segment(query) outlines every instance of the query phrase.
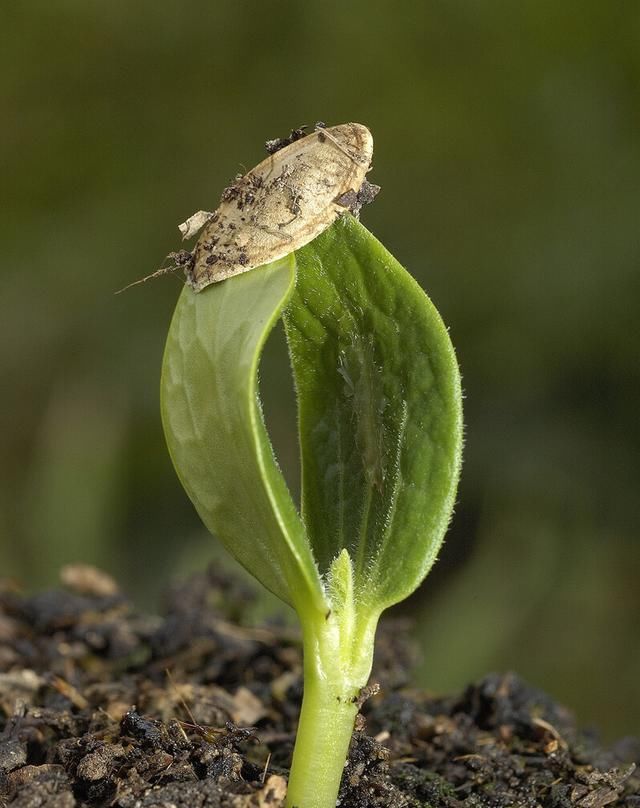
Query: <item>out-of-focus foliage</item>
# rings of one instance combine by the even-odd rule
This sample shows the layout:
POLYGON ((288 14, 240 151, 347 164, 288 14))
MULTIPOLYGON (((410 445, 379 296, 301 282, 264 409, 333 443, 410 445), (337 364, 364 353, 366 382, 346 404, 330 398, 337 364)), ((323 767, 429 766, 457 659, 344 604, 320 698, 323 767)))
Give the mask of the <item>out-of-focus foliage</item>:
MULTIPOLYGON (((376 141, 373 180, 384 188, 363 221, 422 282, 450 326, 462 368, 466 392, 467 452, 458 510, 448 542, 426 587, 411 602, 425 649, 424 683, 448 689, 489 668, 515 668, 612 733, 637 730, 640 713, 636 684, 640 677, 637 511, 639 382, 637 304, 640 297, 640 8, 636 2, 398 2, 250 3, 243 0, 85 3, 78 0, 32 1, 3 7, 3 47, 0 51, 1 334, 0 561, 3 570, 35 587, 54 580, 59 563, 83 558, 123 576, 133 593, 146 598, 159 591, 171 573, 212 552, 174 476, 163 442, 159 419, 158 380, 162 348, 180 285, 170 277, 113 298, 112 291, 153 270, 178 243, 176 224, 198 208, 211 208, 233 174, 263 157, 262 142, 303 123, 359 121, 370 126, 376 141)), ((262 372, 269 423, 285 469, 295 467, 294 418, 282 343, 277 343, 262 372)))

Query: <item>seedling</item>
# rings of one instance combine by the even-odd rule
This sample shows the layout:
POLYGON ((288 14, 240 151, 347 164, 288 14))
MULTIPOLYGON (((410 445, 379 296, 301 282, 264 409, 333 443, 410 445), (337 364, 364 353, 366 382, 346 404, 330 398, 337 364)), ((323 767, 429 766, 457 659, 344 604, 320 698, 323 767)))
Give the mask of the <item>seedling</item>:
MULTIPOLYGON (((371 154, 348 143, 348 136, 366 129, 347 126, 325 131, 341 144, 342 150, 321 130, 293 141, 274 154, 282 193, 291 203, 263 232, 294 233, 289 249, 255 270, 243 263, 220 284, 212 271, 216 263, 192 264, 171 324, 163 362, 161 395, 164 430, 176 471, 203 521, 247 570, 297 612, 303 631, 304 695, 288 789, 288 808, 334 808, 360 700, 370 676, 376 627, 382 610, 406 598, 420 584, 435 560, 452 511, 460 466, 462 431, 460 379, 452 345, 436 308, 407 272, 363 226, 335 200, 359 195, 356 183, 325 200, 324 224, 306 240, 294 235, 309 227, 305 178, 300 176, 291 185, 290 154, 323 155, 315 170, 335 168, 327 183, 335 182, 352 170, 363 183, 371 154), (279 317, 283 317, 297 397, 303 495, 299 514, 276 462, 265 427, 258 394, 258 367, 264 343, 279 317), (298 213, 291 209, 294 192, 298 213)), ((208 222, 194 254, 204 255, 208 222)))

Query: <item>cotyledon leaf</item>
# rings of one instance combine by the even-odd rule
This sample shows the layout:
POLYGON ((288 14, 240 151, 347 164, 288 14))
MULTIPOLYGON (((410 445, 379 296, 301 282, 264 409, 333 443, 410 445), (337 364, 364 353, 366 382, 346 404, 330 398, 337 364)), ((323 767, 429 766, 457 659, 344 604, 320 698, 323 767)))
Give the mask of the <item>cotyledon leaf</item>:
POLYGON ((326 573, 333 559, 346 547, 354 563, 356 599, 367 608, 380 610, 403 599, 420 584, 436 557, 452 512, 461 462, 462 436, 461 388, 458 367, 448 333, 435 307, 415 281, 382 245, 354 217, 346 216, 297 253, 298 269, 296 287, 284 317, 298 399, 302 466, 302 515, 320 572, 326 573))
POLYGON ((295 282, 295 258, 291 256, 210 286, 197 294, 186 285, 177 304, 168 335, 163 362, 161 385, 161 409, 167 444, 179 478, 206 526, 218 536, 235 558, 271 591, 303 614, 315 609, 324 613, 327 607, 322 583, 302 524, 273 455, 259 405, 257 371, 263 344, 290 296, 295 282))

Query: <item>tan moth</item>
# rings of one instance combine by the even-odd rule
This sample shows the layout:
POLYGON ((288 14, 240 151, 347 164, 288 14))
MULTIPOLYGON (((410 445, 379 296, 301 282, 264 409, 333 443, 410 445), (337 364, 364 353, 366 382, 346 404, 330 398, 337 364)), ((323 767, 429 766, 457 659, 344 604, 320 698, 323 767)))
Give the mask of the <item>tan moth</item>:
POLYGON ((340 214, 347 210, 357 213, 363 204, 372 200, 379 189, 365 181, 372 161, 373 141, 370 131, 361 124, 349 123, 328 128, 320 125, 306 137, 301 130, 295 130, 289 139, 266 143, 272 154, 224 190, 219 207, 214 213, 198 212, 179 227, 186 239, 203 227, 191 260, 184 268, 188 284, 197 292, 208 285, 276 260, 307 244, 331 225, 340 214))
POLYGON ((184 241, 201 232, 193 252, 182 250, 170 253, 167 258, 172 264, 124 287, 122 291, 153 278, 182 269, 189 285, 197 292, 209 285, 279 259, 304 246, 329 227, 341 213, 348 211, 357 216, 362 206, 373 201, 380 188, 366 181, 366 175, 372 165, 373 141, 370 131, 362 124, 350 123, 327 128, 319 122, 312 133, 305 135, 304 127, 292 131, 288 138, 268 141, 265 146, 270 156, 233 183, 223 191, 219 206, 214 212, 198 211, 179 226, 184 241))

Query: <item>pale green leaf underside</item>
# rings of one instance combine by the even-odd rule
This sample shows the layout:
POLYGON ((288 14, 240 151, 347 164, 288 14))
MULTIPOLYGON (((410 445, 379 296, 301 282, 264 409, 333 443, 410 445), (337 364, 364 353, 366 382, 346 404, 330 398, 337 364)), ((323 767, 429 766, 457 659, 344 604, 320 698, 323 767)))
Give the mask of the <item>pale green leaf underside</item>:
POLYGON ((284 316, 298 399, 302 465, 302 515, 320 572, 326 573, 337 554, 345 547, 354 561, 356 599, 362 604, 379 610, 403 599, 420 584, 436 557, 452 512, 461 460, 462 434, 461 389, 457 364, 448 333, 435 307, 414 280, 382 245, 354 218, 346 215, 313 242, 297 252, 297 285, 284 316))
POLYGON ((257 394, 257 368, 263 344, 292 292, 295 275, 294 257, 289 257, 209 287, 197 294, 186 285, 178 302, 170 328, 164 356, 161 385, 162 418, 167 442, 178 476, 206 526, 217 535, 236 559, 271 591, 302 613, 327 610, 323 587, 299 517, 274 457, 264 425, 257 394))

